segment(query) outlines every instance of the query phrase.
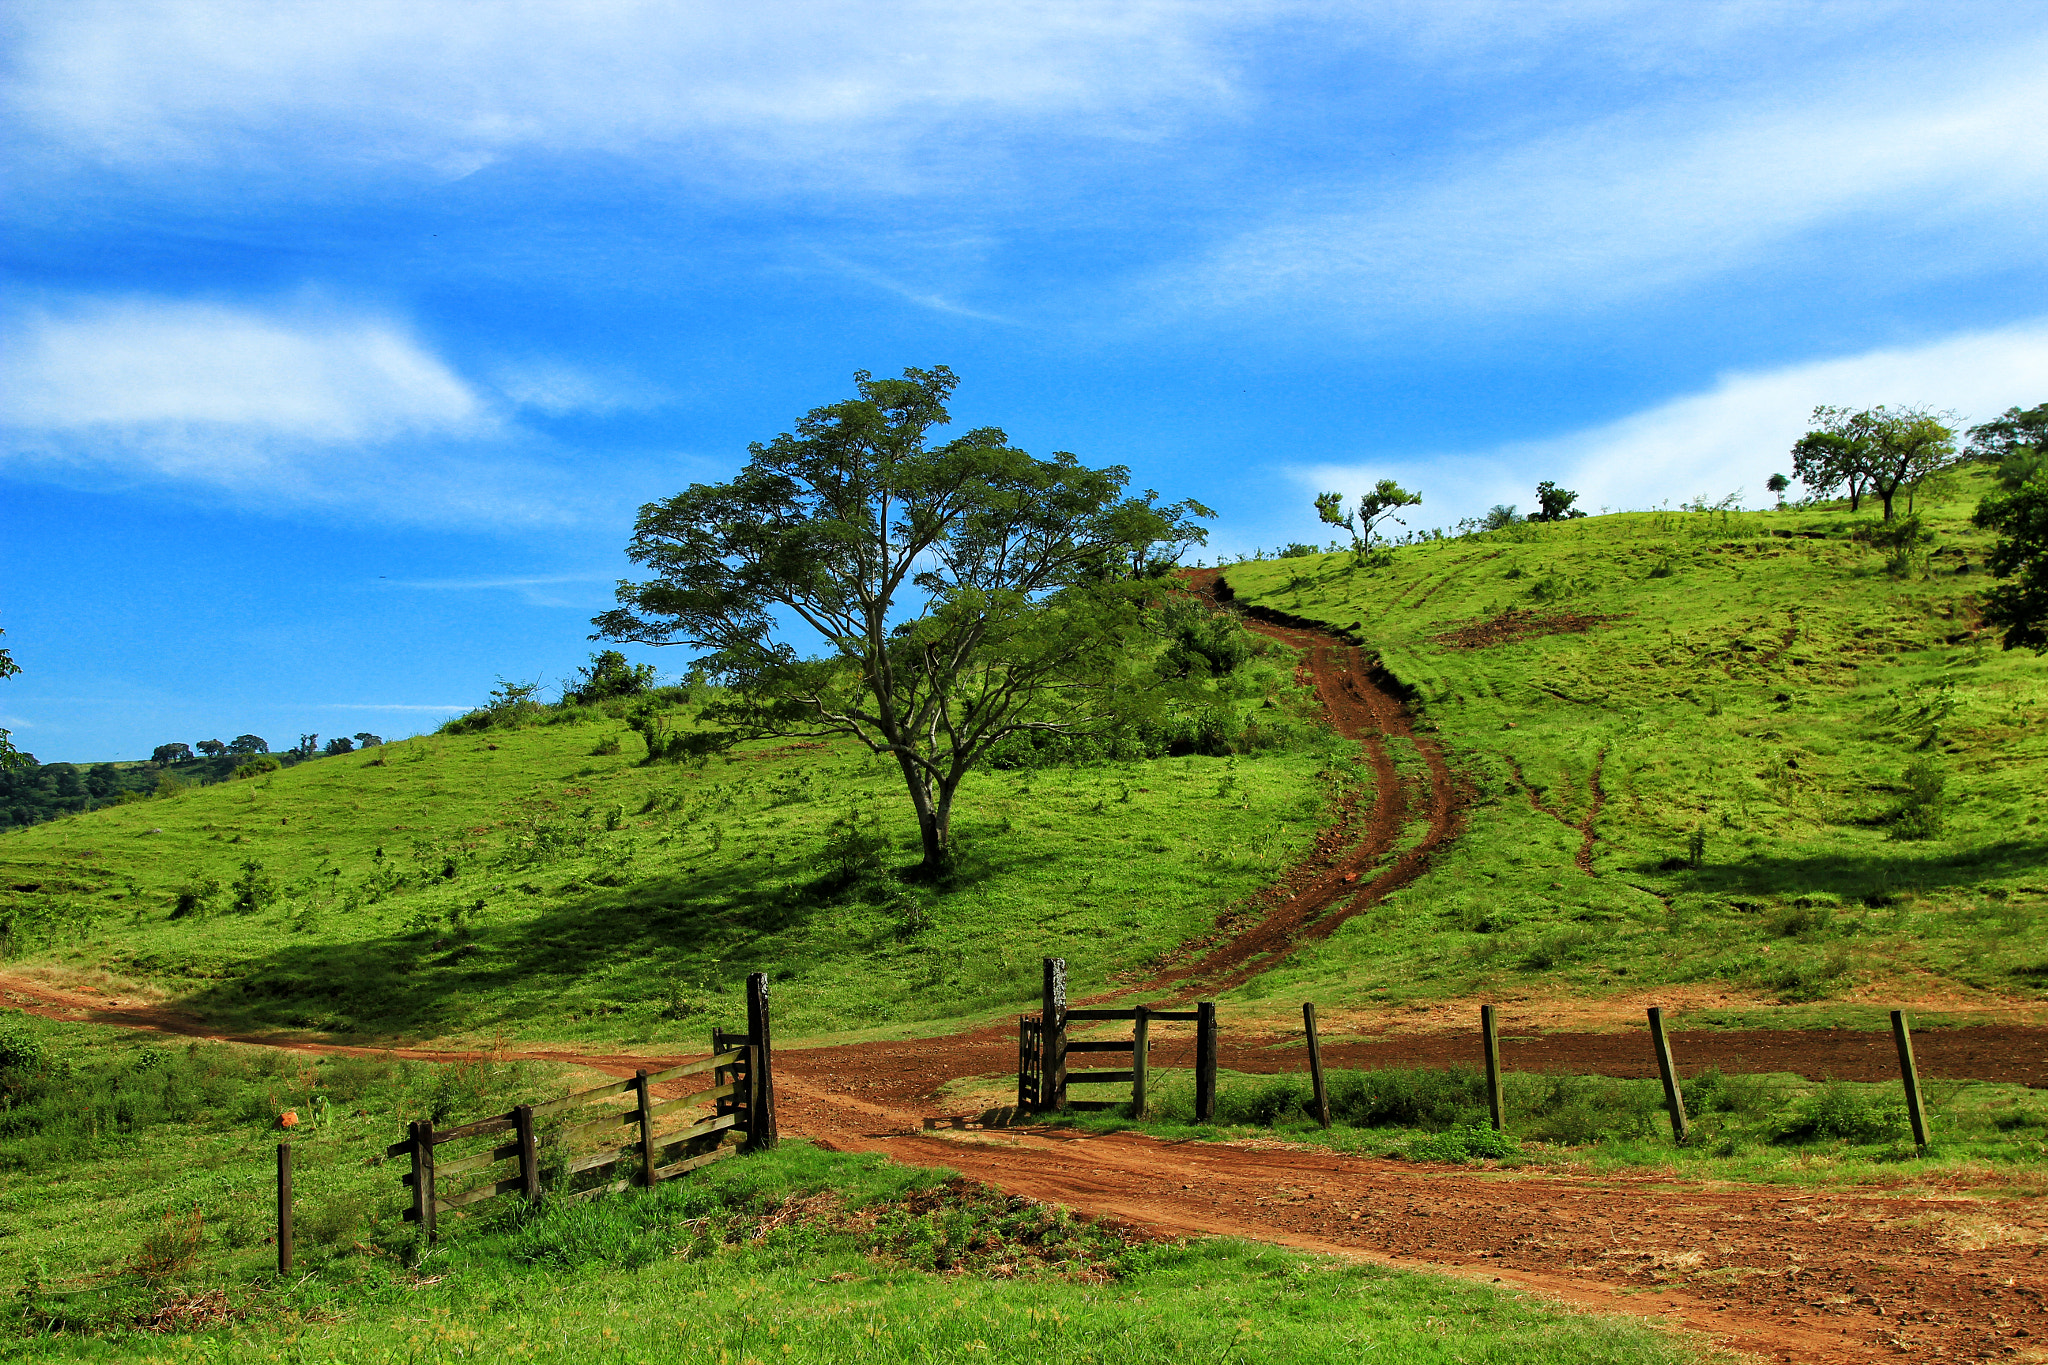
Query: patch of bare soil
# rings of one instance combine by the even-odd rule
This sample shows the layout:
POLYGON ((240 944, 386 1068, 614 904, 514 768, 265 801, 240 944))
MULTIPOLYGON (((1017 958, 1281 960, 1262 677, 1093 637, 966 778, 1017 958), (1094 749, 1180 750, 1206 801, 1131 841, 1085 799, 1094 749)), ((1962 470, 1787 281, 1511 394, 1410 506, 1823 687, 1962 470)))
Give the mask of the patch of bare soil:
POLYGON ((1575 613, 1571 612, 1543 613, 1514 609, 1509 609, 1490 617, 1478 618, 1433 638, 1449 648, 1464 650, 1494 647, 1532 638, 1563 633, 1583 633, 1613 621, 1624 619, 1624 614, 1575 613))

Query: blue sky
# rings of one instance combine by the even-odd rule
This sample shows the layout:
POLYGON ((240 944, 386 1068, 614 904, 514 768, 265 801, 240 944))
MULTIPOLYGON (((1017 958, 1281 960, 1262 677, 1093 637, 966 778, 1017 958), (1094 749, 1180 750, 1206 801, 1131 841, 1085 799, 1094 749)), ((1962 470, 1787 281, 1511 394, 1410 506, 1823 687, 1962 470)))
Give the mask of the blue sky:
POLYGON ((852 370, 951 364, 961 425, 1000 424, 1026 449, 1131 466, 1135 485, 1219 508, 1210 556, 1322 536, 1309 498, 1391 475, 1424 493, 1419 524, 1448 524, 1556 478, 1595 510, 1761 490, 1814 403, 1927 402, 1977 420, 2048 399, 2048 144, 2040 108, 2048 19, 2038 4, 1255 3, 703 4, 26 0, 6 27, 7 267, 0 320, 0 623, 24 673, 0 685, 0 722, 44 761, 137 757, 170 740, 418 730, 485 696, 497 677, 558 681, 586 658, 638 504, 734 470, 747 444, 848 393, 852 370))

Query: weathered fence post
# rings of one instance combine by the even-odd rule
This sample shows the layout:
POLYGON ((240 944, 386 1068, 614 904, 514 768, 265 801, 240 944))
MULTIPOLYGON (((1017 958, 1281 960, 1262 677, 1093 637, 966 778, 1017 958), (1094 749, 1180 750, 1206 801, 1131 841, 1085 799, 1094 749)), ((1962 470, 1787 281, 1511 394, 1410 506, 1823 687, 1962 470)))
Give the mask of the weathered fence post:
POLYGON ((1684 1106, 1682 1093, 1660 1007, 1652 1006, 1647 1012, 1655 1052, 1675 1142, 1684 1146, 1689 1140, 1689 1126, 1684 1106))
POLYGON ((643 1167, 641 1184, 650 1188, 658 1181, 655 1172, 655 1148, 654 1144, 651 1089, 646 1069, 636 1070, 632 1089, 637 1105, 640 1155, 643 1167))
POLYGON ((277 1237, 278 1271, 280 1276, 288 1276, 293 1270, 293 1213, 292 1150, 289 1143, 279 1143, 277 1147, 277 1237))
POLYGON ((1132 1116, 1134 1120, 1143 1120, 1146 1116, 1149 1055, 1149 1013, 1147 1007, 1140 1005, 1135 1010, 1132 1059, 1132 1081, 1133 1085, 1132 1116))
POLYGON ((1495 1008, 1491 1004, 1482 1006, 1481 1017, 1487 1094, 1491 1126, 1496 1131, 1504 1131, 1503 1101, 1495 1008))
POLYGON ((1197 1027, 1196 1122, 1207 1123, 1213 1121, 1216 1107, 1217 1067, 1218 1060, 1216 1006, 1213 1002, 1197 1002, 1197 1027))
POLYGON ((1332 1126, 1320 1051, 1314 1002, 1303 1002, 1303 1012, 1316 1114, 1321 1127, 1326 1130, 1332 1126))
POLYGON ((1894 1010, 1890 1014, 1907 1103, 1909 1118, 1916 1148, 1923 1151, 1929 1145, 1909 1026, 1903 1010, 1894 1010))
POLYGON ((515 1107, 513 1112, 521 1185, 521 1196, 529 1201, 537 1201, 541 1195, 533 1112, 531 1104, 522 1104, 515 1107))
POLYGON ((1019 1046, 1017 1080, 1017 1108, 1020 1114, 1028 1112, 1035 1108, 1036 1085, 1040 1070, 1039 1058, 1032 1046, 1031 1034, 1033 1021, 1028 1015, 1020 1015, 1018 1036, 1019 1046))
POLYGON ((1066 1082, 1066 1017, 1067 1005, 1065 965, 1064 958, 1043 958, 1041 1037, 1043 1077, 1038 1104, 1042 1110, 1063 1111, 1067 1108, 1066 1082))
POLYGON ((412 1220, 418 1225, 430 1246, 437 1238, 436 1201, 434 1174, 433 1127, 430 1121, 414 1120, 410 1126, 413 1198, 412 1220))
POLYGON ((773 1082, 770 998, 768 979, 766 973, 753 973, 747 978, 749 1034, 756 1049, 749 1068, 750 1085, 748 1146, 755 1151, 774 1148, 779 1140, 773 1082))

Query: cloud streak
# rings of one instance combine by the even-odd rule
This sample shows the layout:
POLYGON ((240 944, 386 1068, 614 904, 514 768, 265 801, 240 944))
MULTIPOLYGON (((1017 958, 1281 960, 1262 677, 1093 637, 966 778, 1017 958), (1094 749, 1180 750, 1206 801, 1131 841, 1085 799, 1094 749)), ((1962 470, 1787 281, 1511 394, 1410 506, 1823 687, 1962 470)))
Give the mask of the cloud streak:
POLYGON ((1424 313, 1476 314, 1605 306, 1767 263, 1826 254, 1822 234, 1873 221, 1889 221, 1891 230, 1865 248, 1890 257, 1927 234, 1943 243, 1936 270, 2006 258, 2048 207, 2048 148, 2039 135, 2037 66, 2048 49, 2036 44, 1988 64, 1961 92, 1909 93, 1873 102, 1865 91, 1891 82, 1875 71, 1799 106, 1757 111, 1749 101, 1704 108, 1681 103, 1600 120, 1459 160, 1413 182, 1413 169, 1301 193, 1290 207, 1224 241, 1200 260, 1166 272, 1154 287, 1162 308, 1266 308, 1344 315, 1369 328, 1424 313), (1969 223, 1970 237, 1955 241, 1957 223, 1969 223))
MULTIPOLYGON (((471 382, 397 319, 307 301, 268 307, 145 297, 82 300, 25 311, 13 321, 0 368, 0 471, 96 488, 135 485, 182 489, 256 506, 368 510, 382 519, 419 524, 543 525, 576 522, 600 505, 565 469, 549 464, 546 442, 520 425, 514 405, 471 382)), ((596 383, 564 369, 542 394, 509 386, 552 414, 609 401, 596 383)))

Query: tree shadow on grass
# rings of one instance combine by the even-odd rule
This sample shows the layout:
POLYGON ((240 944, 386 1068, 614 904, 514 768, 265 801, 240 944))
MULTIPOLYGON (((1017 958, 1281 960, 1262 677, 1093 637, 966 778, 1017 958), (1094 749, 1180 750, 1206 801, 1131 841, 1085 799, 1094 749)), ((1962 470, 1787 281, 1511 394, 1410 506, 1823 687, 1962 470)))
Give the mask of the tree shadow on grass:
MULTIPOLYGON (((309 1029, 356 1036, 422 1038, 536 1018, 628 1016, 635 1027, 656 1023, 663 995, 680 995, 688 1014, 674 1023, 694 1034, 714 1023, 732 1027, 744 1017, 743 979, 750 971, 769 970, 779 978, 882 949, 903 931, 899 914, 825 882, 791 882, 787 868, 741 860, 727 866, 647 876, 619 887, 582 885, 517 918, 453 928, 444 921, 348 942, 286 941, 232 980, 209 984, 178 1003, 206 1017, 254 1028, 309 1029)), ((1001 871, 1000 862, 983 855, 946 892, 956 894, 1001 871)))
POLYGON ((1965 849, 1933 851, 1900 844, 1896 853, 1861 850, 1839 853, 1753 857, 1737 863, 1711 863, 1689 874, 1686 889, 1719 896, 1827 894, 1872 905, 1886 905, 1906 894, 2032 877, 2048 883, 2048 840, 2009 839, 1965 849))

